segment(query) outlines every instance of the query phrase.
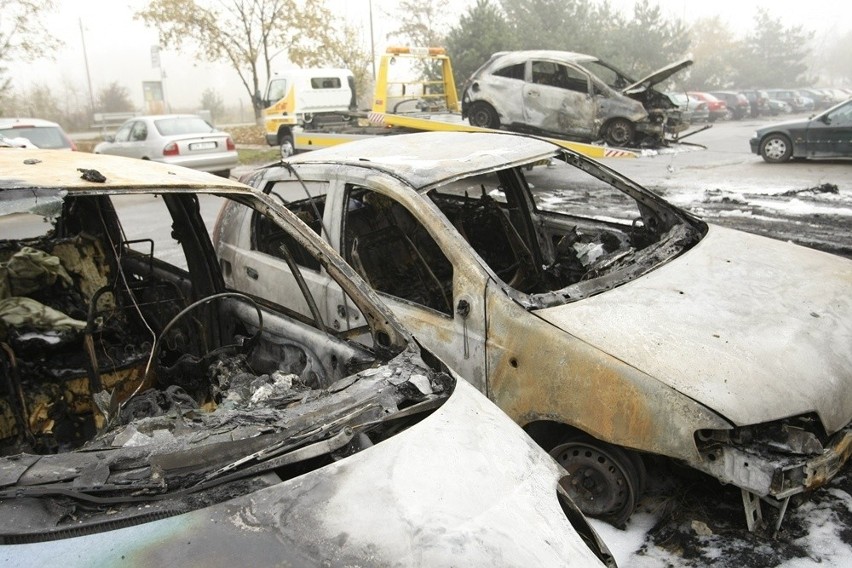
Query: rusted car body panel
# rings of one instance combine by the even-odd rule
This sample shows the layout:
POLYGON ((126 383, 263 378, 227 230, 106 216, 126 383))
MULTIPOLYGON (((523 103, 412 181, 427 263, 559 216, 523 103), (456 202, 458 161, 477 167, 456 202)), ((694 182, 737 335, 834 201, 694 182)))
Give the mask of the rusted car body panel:
MULTIPOLYGON (((783 499, 827 481, 848 459, 846 436, 852 423, 852 305, 848 296, 852 267, 850 261, 792 245, 704 224, 603 165, 532 138, 508 134, 429 133, 359 143, 291 158, 286 165, 258 170, 249 182, 274 194, 285 184, 329 182, 323 195, 288 194, 287 207, 308 211, 307 204, 320 200, 323 234, 379 292, 416 338, 493 400, 547 448, 558 448, 560 439, 576 440, 579 432, 592 438, 607 458, 636 461, 621 450, 668 456, 759 496, 783 499), (553 167, 532 167, 543 162, 549 150, 553 167), (390 233, 389 218, 403 229, 390 233)), ((236 258, 250 254, 249 231, 235 231, 241 212, 225 211, 235 227, 220 226, 217 248, 219 255, 236 258)), ((280 262, 260 277, 270 290, 285 268, 280 262)), ((632 506, 627 503, 613 519, 624 521, 632 506)), ((248 286, 234 275, 232 287, 248 286)))
POLYGON ((852 396, 836 396, 842 392, 852 365, 852 323, 846 317, 852 310, 852 273, 839 269, 837 257, 713 225, 705 238, 674 265, 667 265, 609 292, 580 302, 536 311, 537 316, 618 358, 724 416, 736 426, 766 422, 815 411, 830 436, 845 426, 852 415, 852 396), (621 338, 641 336, 648 341, 627 343, 621 338))
POLYGON ((81 566, 244 565, 326 566, 331 565, 453 565, 464 564, 615 566, 611 556, 560 485, 566 473, 490 401, 416 343, 374 292, 331 248, 274 197, 216 176, 150 162, 75 153, 10 150, 0 153, 0 391, 0 563, 15 566, 53 565, 81 566), (348 310, 359 315, 345 330, 325 319, 295 263, 291 277, 308 315, 226 289, 200 209, 208 193, 246 207, 278 229, 280 253, 314 261, 348 310), (45 317, 53 309, 62 319, 45 317))

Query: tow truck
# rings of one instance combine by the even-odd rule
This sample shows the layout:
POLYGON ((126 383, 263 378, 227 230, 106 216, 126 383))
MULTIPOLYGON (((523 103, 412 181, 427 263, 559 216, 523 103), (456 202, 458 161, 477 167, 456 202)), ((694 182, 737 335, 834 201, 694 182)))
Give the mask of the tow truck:
MULTIPOLYGON (((265 100, 264 120, 267 144, 280 146, 283 158, 300 151, 309 151, 369 137, 424 131, 452 131, 485 132, 494 130, 470 125, 462 118, 460 102, 454 81, 451 62, 443 47, 389 47, 381 57, 377 75, 372 106, 368 112, 355 110, 355 88, 351 73, 338 69, 295 70, 270 79, 265 100), (428 71, 412 81, 399 76, 418 68, 428 71)), ((637 153, 629 150, 554 138, 546 138, 555 143, 593 158, 616 157, 636 157, 637 153)))

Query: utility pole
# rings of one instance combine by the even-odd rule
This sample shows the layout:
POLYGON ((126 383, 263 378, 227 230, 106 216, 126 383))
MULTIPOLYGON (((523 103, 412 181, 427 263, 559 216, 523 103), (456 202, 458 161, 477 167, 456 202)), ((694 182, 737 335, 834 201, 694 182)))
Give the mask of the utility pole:
POLYGON ((372 73, 374 82, 376 78, 375 52, 375 48, 373 30, 372 0, 369 0, 369 8, 370 30, 371 51, 372 73))
POLYGON ((81 18, 78 18, 80 32, 84 59, 87 79, 90 108, 91 119, 93 119, 94 111, 95 109, 91 79, 86 46, 83 26, 81 18))

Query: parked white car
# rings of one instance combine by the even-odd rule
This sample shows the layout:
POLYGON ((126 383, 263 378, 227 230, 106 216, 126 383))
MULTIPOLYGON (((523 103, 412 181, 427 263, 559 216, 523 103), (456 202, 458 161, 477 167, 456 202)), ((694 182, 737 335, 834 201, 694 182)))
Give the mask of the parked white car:
POLYGON ((218 130, 200 117, 193 115, 152 115, 134 117, 121 125, 114 136, 107 136, 105 140, 94 147, 94 153, 115 155, 157 161, 213 173, 226 177, 230 176, 230 171, 239 164, 235 143, 228 133, 218 130))
MULTIPOLYGON (((255 172, 248 182, 282 203, 320 234, 378 291, 419 342, 455 369, 519 423, 571 473, 567 489, 584 512, 622 525, 633 511, 644 482, 643 456, 662 455, 741 488, 749 527, 759 524, 760 498, 786 506, 791 496, 821 487, 841 470, 852 448, 852 261, 787 243, 704 223, 602 164, 539 139, 506 133, 425 133, 381 137, 300 155, 255 172)), ((232 288, 300 310, 288 263, 305 267, 307 285, 323 298, 318 308, 336 330, 357 326, 365 317, 340 300, 323 268, 299 257, 283 258, 277 247, 288 238, 236 203, 223 209, 215 234, 225 278, 232 288)))
POLYGON ((277 199, 230 180, 156 163, 79 153, 20 149, 0 151, 0 386, 0 564, 11 566, 383 566, 614 566, 612 558, 561 487, 566 472, 488 400, 415 342, 368 286, 335 253, 277 199), (337 298, 363 319, 346 331, 336 330, 317 307, 322 300, 293 267, 309 317, 226 288, 201 211, 217 204, 214 196, 252 208, 280 232, 279 253, 294 249, 320 266, 337 298))

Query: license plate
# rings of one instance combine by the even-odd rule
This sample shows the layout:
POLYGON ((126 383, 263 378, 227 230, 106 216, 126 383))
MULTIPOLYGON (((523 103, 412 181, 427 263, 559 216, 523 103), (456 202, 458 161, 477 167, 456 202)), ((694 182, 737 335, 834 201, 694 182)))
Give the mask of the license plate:
POLYGON ((190 150, 202 150, 213 149, 217 146, 216 142, 201 142, 197 143, 193 143, 189 145, 190 150))

